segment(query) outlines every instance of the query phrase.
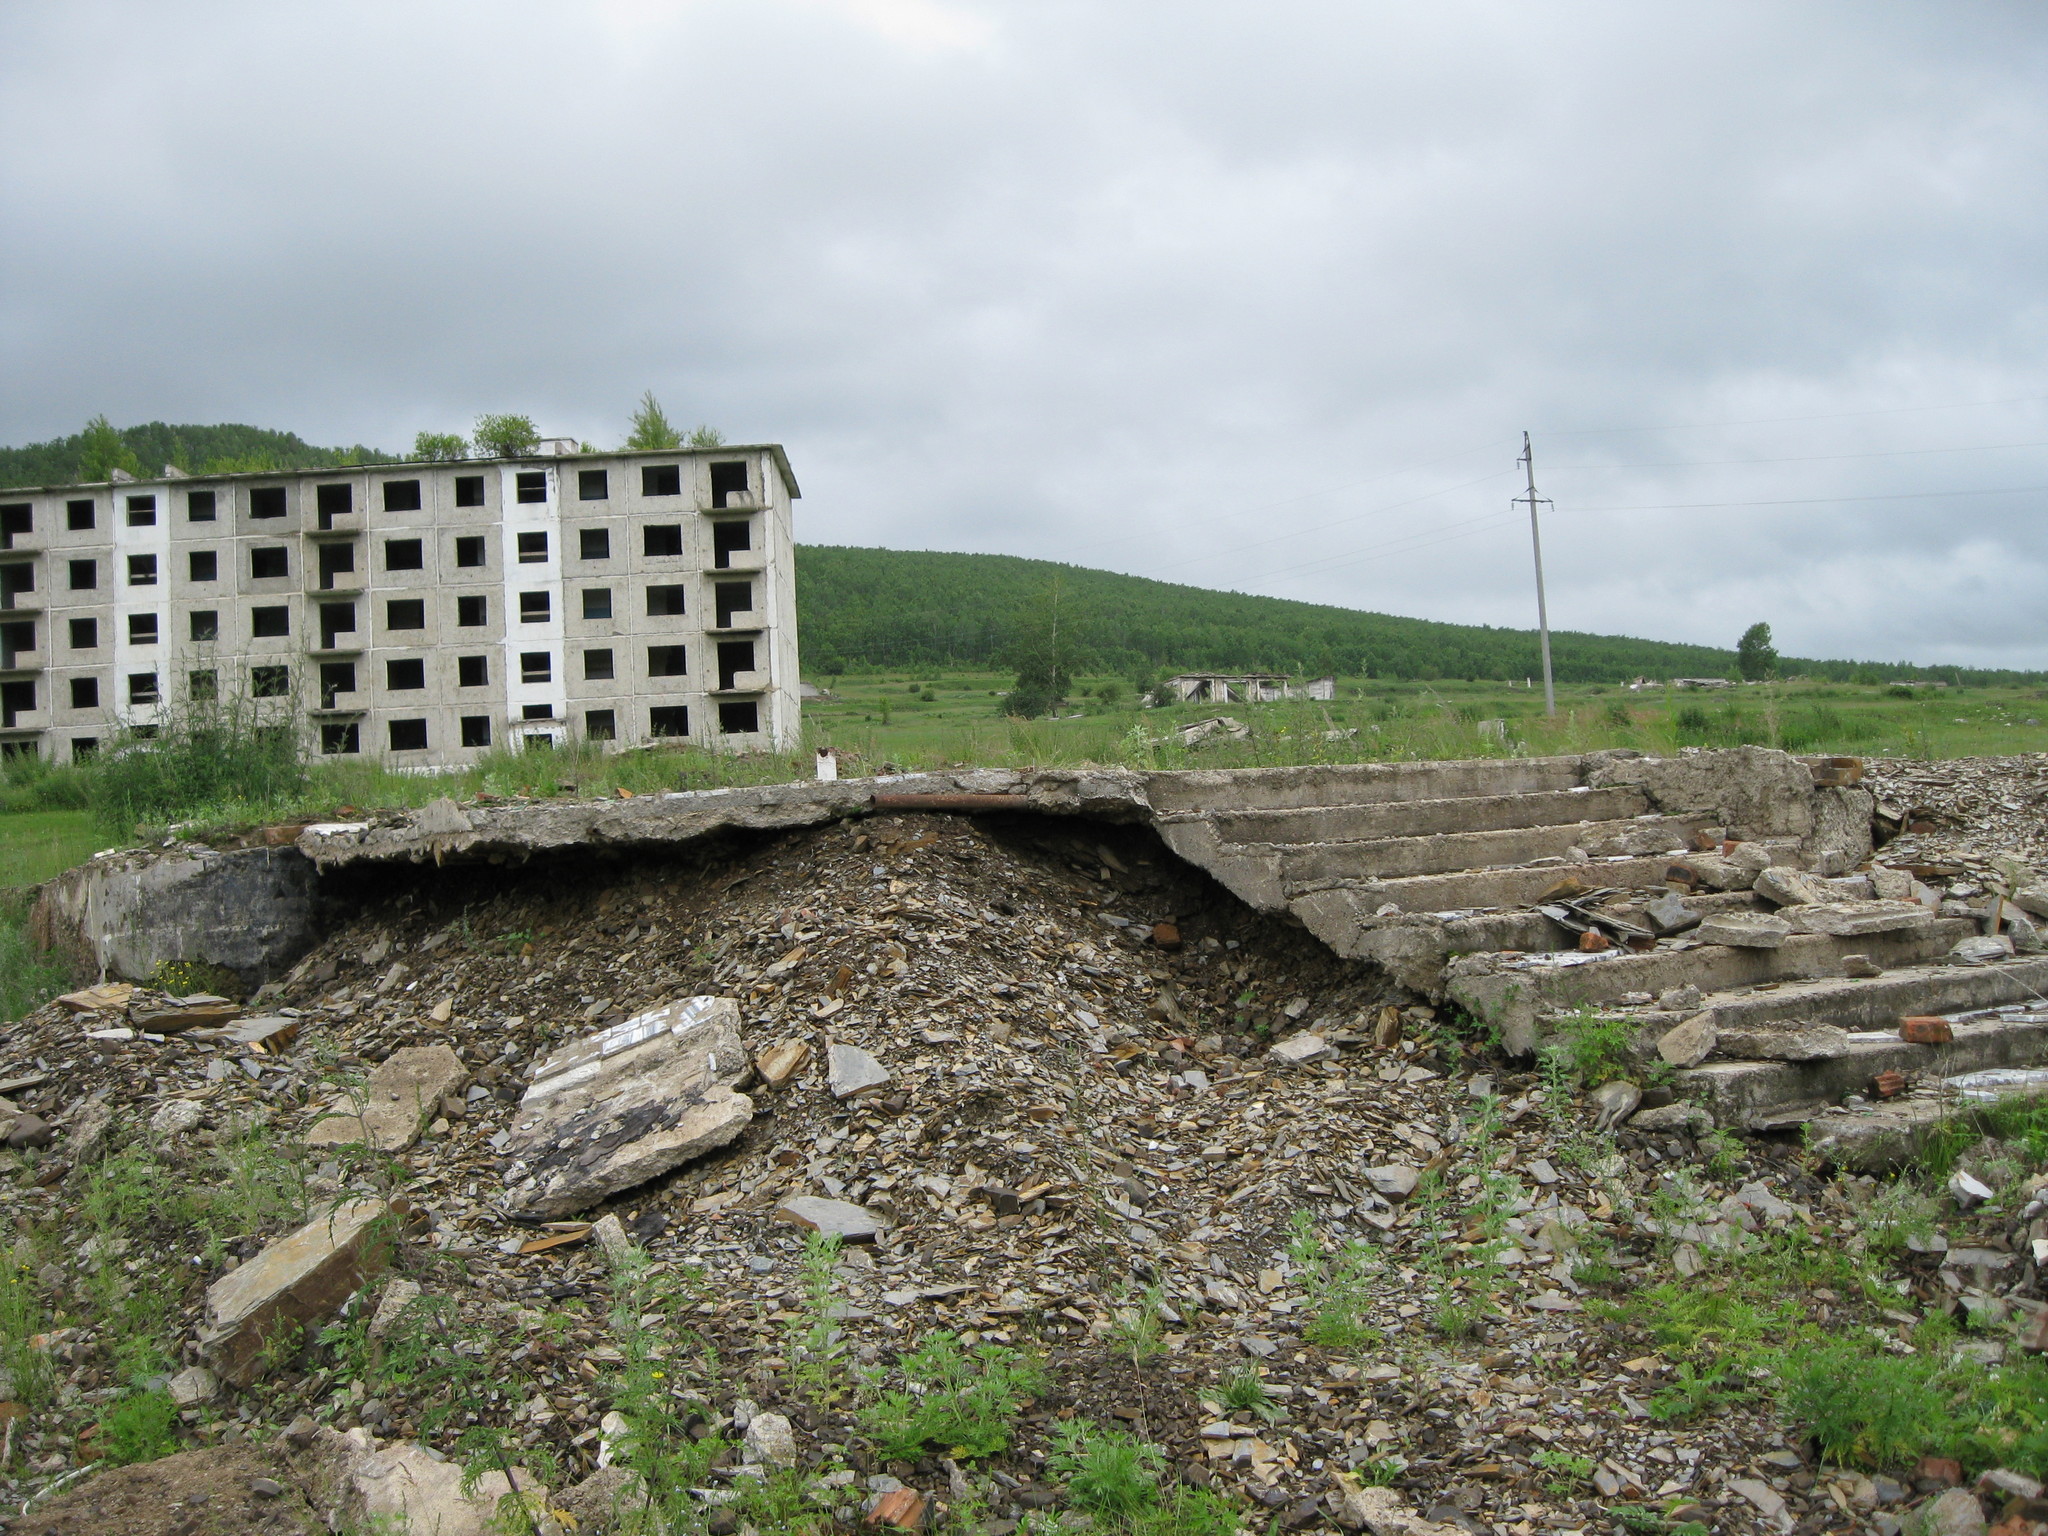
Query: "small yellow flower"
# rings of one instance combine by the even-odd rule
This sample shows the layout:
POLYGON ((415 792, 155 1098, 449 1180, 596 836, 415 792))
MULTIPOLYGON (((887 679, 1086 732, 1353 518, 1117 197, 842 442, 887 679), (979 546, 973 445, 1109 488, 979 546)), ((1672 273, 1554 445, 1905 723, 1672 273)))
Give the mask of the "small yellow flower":
POLYGON ((658 1380, 665 1379, 665 1373, 658 1371, 652 1373, 653 1379, 658 1380))

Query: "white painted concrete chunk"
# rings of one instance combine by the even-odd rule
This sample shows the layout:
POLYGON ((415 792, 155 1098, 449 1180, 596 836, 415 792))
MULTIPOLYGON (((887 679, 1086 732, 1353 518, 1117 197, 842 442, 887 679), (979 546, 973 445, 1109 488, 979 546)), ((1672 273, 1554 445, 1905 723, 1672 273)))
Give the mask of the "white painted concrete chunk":
POLYGON ((468 1071, 449 1045, 400 1047, 375 1069, 364 1089, 360 1107, 329 1116, 316 1123, 304 1138, 308 1146, 316 1147, 361 1144, 392 1153, 411 1145, 443 1096, 456 1092, 468 1078, 468 1071))
POLYGON ((836 1099, 844 1099, 880 1088, 891 1080, 891 1075, 873 1055, 857 1047, 835 1043, 829 1048, 827 1073, 829 1090, 836 1099))
POLYGON ((614 1193, 632 1187, 736 1138, 753 1117, 753 1100, 734 1090, 751 1068, 740 1039, 738 1006, 729 998, 691 997, 639 1015, 563 1047, 540 1063, 519 1106, 504 1151, 511 1160, 506 1172, 508 1213, 523 1219, 556 1218, 585 1208, 614 1193))
POLYGON ((871 1211, 852 1203, 815 1196, 798 1196, 783 1202, 775 1211, 775 1219, 851 1242, 872 1241, 881 1231, 882 1223, 871 1211))

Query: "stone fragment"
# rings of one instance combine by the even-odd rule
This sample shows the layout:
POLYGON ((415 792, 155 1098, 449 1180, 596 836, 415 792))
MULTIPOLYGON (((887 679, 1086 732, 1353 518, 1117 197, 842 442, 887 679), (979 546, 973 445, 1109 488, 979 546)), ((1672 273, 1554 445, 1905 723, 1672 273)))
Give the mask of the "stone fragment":
POLYGON ((1910 872, 1881 864, 1872 864, 1869 875, 1874 895, 1880 899, 1891 900, 1913 900, 1913 882, 1910 872))
POLYGON ((2048 883, 2036 883, 2022 888, 2014 892, 2010 899, 2014 905, 2037 917, 2048 917, 2048 883))
POLYGON ((197 1028, 215 1028, 231 1023, 243 1016, 241 1006, 223 1000, 185 1005, 167 1000, 160 1003, 131 1002, 128 1012, 129 1021, 137 1029, 156 1034, 174 1034, 197 1028))
POLYGON ((1924 929, 1934 921, 1934 916, 1916 902, 1872 901, 1834 901, 1806 904, 1788 909, 1783 915, 1790 923, 1793 931, 1840 937, 1846 937, 1924 929))
POLYGON ((392 1238, 384 1219, 400 1212, 379 1199, 358 1199, 330 1208, 214 1282, 208 1289, 199 1343, 222 1378, 243 1387, 258 1377, 264 1345, 283 1328, 303 1327, 335 1310, 371 1275, 388 1263, 392 1238))
POLYGON ((2015 948, 2010 937, 2000 934, 1967 937, 1955 943, 1948 958, 1954 963, 1969 965, 1984 965, 2011 958, 2015 948))
POLYGON ((873 1212, 849 1202, 814 1196, 799 1196, 784 1201, 773 1213, 776 1220, 851 1242, 873 1241, 882 1230, 882 1223, 873 1212))
POLYGON ((1852 1043, 1846 1030, 1831 1024, 1790 1020, 1724 1028, 1720 1033, 1717 1048, 1722 1056, 1738 1060, 1793 1062, 1832 1059, 1848 1054, 1852 1043))
POLYGON ((1415 1168, 1405 1164, 1389 1164, 1365 1169, 1365 1177, 1377 1193, 1390 1200, 1397 1202, 1407 1199, 1419 1184, 1420 1172, 1415 1168))
POLYGON ((220 1392, 220 1382, 213 1372, 204 1367, 194 1365, 171 1377, 165 1390, 179 1408, 195 1407, 212 1400, 220 1392))
POLYGON ((764 1412, 753 1415, 744 1432, 743 1456, 745 1463, 775 1467, 795 1466, 799 1456, 795 1435, 790 1421, 784 1414, 764 1412))
POLYGON ((2005 1468, 1992 1468, 1980 1473, 1975 1485, 1980 1494, 1989 1493, 2000 1496, 2032 1500, 2041 1498, 2043 1491, 2042 1482, 2022 1472, 2005 1468))
MULTIPOLYGON (((600 1451, 599 1468, 582 1481, 550 1499, 552 1508, 570 1516, 576 1523, 571 1529, 577 1532, 617 1530, 623 1517, 647 1501, 635 1473, 626 1467, 614 1465, 604 1459, 604 1452, 600 1451)), ((621 1415, 607 1414, 607 1419, 618 1417, 623 1422, 621 1415)))
POLYGON ((1712 853, 1697 853, 1673 863, 1667 879, 1673 874, 1695 886, 1719 892, 1749 889, 1758 877, 1758 868, 1748 868, 1729 857, 1712 853))
POLYGON ((1902 1019, 1899 1029, 1900 1038, 1908 1043, 1931 1045, 1949 1044, 1953 1039, 1953 1030, 1949 1020, 1936 1016, 1910 1016, 1902 1019))
POLYGON ((835 1042, 829 1047, 827 1065, 828 1088, 834 1098, 842 1100, 881 1088, 891 1082, 891 1074, 872 1054, 857 1047, 835 1042))
POLYGON ((286 1491, 285 1485, 275 1479, 263 1476, 259 1476, 249 1479, 248 1487, 252 1496, 263 1499, 274 1499, 282 1497, 286 1491))
POLYGON ((467 1070, 449 1045, 405 1046, 393 1052, 370 1076, 359 1108, 322 1118, 306 1134, 305 1143, 312 1147, 363 1144, 377 1150, 391 1152, 405 1149, 417 1139, 426 1118, 444 1096, 458 1090, 467 1079, 467 1070))
POLYGON ((1712 1129, 1715 1122, 1710 1112, 1700 1105, 1684 1100, 1650 1109, 1639 1110, 1630 1120, 1631 1129, 1648 1133, 1685 1132, 1699 1134, 1712 1129))
POLYGON ((1949 1489, 1916 1512, 1906 1528, 1913 1536, 1986 1536, 1987 1522, 1981 1503, 1970 1490, 1958 1487, 1949 1489))
POLYGON ((75 1012, 120 1011, 125 1009, 137 989, 132 983, 112 982, 64 994, 54 999, 57 1003, 75 1012))
POLYGON ((1994 1191, 1986 1184, 1967 1172, 1958 1170, 1948 1179, 1946 1188, 1961 1209, 1968 1210, 1994 1197, 1994 1191))
POLYGON ((1710 1012, 1701 1012, 1675 1026, 1659 1038, 1657 1048, 1662 1060, 1677 1068, 1689 1068, 1696 1065, 1714 1050, 1718 1036, 1714 1015, 1710 1012))
POLYGON ((161 1105, 150 1117, 149 1126, 152 1133, 162 1138, 169 1139, 187 1134, 199 1127, 203 1114, 200 1104, 190 1099, 173 1099, 161 1105))
POLYGON ((420 1297, 423 1288, 416 1282, 402 1278, 392 1280, 383 1290, 367 1331, 371 1339, 382 1339, 388 1335, 405 1309, 420 1297))
POLYGON ((631 1256, 636 1247, 616 1213, 607 1213, 592 1224, 591 1232, 610 1263, 617 1264, 631 1256))
MULTIPOLYGON (((462 1490, 466 1472, 460 1460, 437 1460, 415 1442, 400 1442, 380 1448, 368 1429, 358 1428, 343 1433, 324 1427, 317 1432, 312 1447, 325 1502, 339 1517, 339 1529, 396 1530, 440 1536, 491 1536, 505 1528, 499 1505, 513 1489, 506 1471, 495 1469, 481 1475, 467 1494, 462 1490)), ((535 1516, 545 1518, 546 1488, 521 1466, 512 1468, 521 1498, 535 1516)))
POLYGON ((2009 906, 2005 912, 2002 924, 2002 931, 2012 942, 2016 952, 2026 954, 2040 953, 2048 944, 2036 922, 2025 914, 2009 906))
POLYGON ((1883 975, 1883 968, 1861 953, 1842 956, 1841 964, 1842 972, 1845 977, 1855 979, 1870 979, 1883 975))
POLYGON ((1274 1046, 1269 1054, 1278 1064, 1294 1066, 1305 1065, 1329 1059, 1337 1055, 1336 1048, 1320 1035, 1306 1031, 1291 1036, 1274 1046))
POLYGON ((1730 1478, 1727 1484, 1729 1489, 1743 1498, 1756 1508, 1766 1524, 1782 1532, 1788 1533, 1793 1530, 1795 1524, 1783 1497, 1766 1482, 1755 1478, 1730 1478))
POLYGON ((740 1040, 738 1007, 730 998, 692 997, 643 1013, 561 1048, 539 1064, 518 1108, 504 1152, 509 1159, 505 1207, 516 1219, 545 1219, 571 1214, 735 1139, 752 1119, 754 1101, 733 1089, 751 1066, 740 1040))
POLYGON ((1614 1080, 1603 1085, 1592 1096, 1592 1102, 1596 1109, 1596 1126, 1602 1130, 1610 1130, 1629 1119, 1637 1110, 1642 1098, 1640 1086, 1626 1080, 1614 1080))
POLYGON ((1648 903, 1643 910, 1645 919, 1654 933, 1661 937, 1673 936, 1698 926, 1702 915, 1675 893, 1669 893, 1648 903))
POLYGON ((32 1112, 21 1112, 14 1117, 5 1139, 7 1147, 14 1150, 48 1147, 55 1138, 55 1128, 47 1121, 32 1112))
POLYGON ((1418 1514, 1412 1505, 1394 1489, 1375 1485, 1361 1485, 1356 1477, 1343 1473, 1332 1474, 1333 1487, 1325 1502, 1333 1521, 1345 1530, 1370 1532, 1370 1536, 1459 1536, 1461 1527, 1432 1521, 1418 1514))
POLYGON ((1751 889, 1780 907, 1826 902, 1833 895, 1820 878, 1791 867, 1780 866, 1766 869, 1758 875, 1751 889))
POLYGON ((1689 1014, 1699 1009, 1702 999, 1701 988, 1692 984, 1686 984, 1678 987, 1665 989, 1657 998, 1658 1006, 1668 1011, 1689 1014))
POLYGON ((812 1056, 812 1046, 808 1040, 796 1039, 780 1042, 766 1048, 756 1055, 754 1066, 764 1085, 772 1089, 781 1087, 805 1067, 812 1056))
POLYGON ((1790 924, 1785 918, 1767 914, 1730 912, 1713 914, 1703 919, 1693 934, 1700 943, 1749 948, 1774 949, 1781 947, 1792 930, 1790 924))

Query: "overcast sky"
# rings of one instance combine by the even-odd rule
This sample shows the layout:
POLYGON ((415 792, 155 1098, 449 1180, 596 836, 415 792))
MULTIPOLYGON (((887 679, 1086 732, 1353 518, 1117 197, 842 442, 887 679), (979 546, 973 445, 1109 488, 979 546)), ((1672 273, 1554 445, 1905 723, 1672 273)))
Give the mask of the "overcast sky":
POLYGON ((1213 3, 1209 0, 590 0, 368 3, 22 0, 0 8, 0 442, 74 432, 84 419, 246 422, 399 450, 422 428, 463 430, 479 410, 528 411, 546 431, 616 444, 643 388, 681 420, 789 447, 803 541, 1004 552, 1432 618, 1521 626, 1534 622, 1527 522, 1513 510, 1522 429, 1534 431, 1554 625, 1726 644, 1760 618, 1792 654, 2048 667, 2048 187, 2048 11, 2036 3, 1213 3))

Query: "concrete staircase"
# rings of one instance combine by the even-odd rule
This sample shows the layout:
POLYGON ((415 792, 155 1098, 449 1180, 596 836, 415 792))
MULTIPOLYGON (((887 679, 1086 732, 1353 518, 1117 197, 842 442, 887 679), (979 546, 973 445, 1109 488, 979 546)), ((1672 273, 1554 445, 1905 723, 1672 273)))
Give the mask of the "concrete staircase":
POLYGON ((1564 1017, 1587 1010, 1631 1020, 1646 1058, 1666 1030, 1705 1013, 1721 1035, 1791 1022, 1839 1026, 1830 1054, 1809 1060, 1745 1060, 1724 1049, 1674 1076, 1673 1089, 1724 1124, 1763 1130, 1807 1119, 1851 1095, 1867 1094, 1880 1071, 1932 1078, 1981 1069, 2048 1062, 2048 1005, 2037 1020, 2024 1007, 2048 996, 2048 957, 1978 967, 1949 963, 1951 948, 1982 924, 1896 899, 1878 906, 1868 891, 1849 924, 1881 931, 1791 933, 1775 948, 1700 941, 1684 932, 1658 937, 1646 908, 1674 892, 1699 917, 1774 913, 1778 905, 1750 889, 1763 864, 1849 879, 1828 895, 1851 900, 1871 854, 1871 799, 1840 759, 1820 768, 1781 752, 1744 748, 1660 760, 1623 754, 1146 775, 1145 794, 1166 843, 1259 910, 1291 913, 1339 954, 1379 964, 1413 992, 1458 1007, 1496 1031, 1510 1053, 1529 1054, 1564 1017), (1901 1017, 1918 1014, 1961 1016, 1948 1046, 1908 1045, 1897 1034, 1901 1017))

